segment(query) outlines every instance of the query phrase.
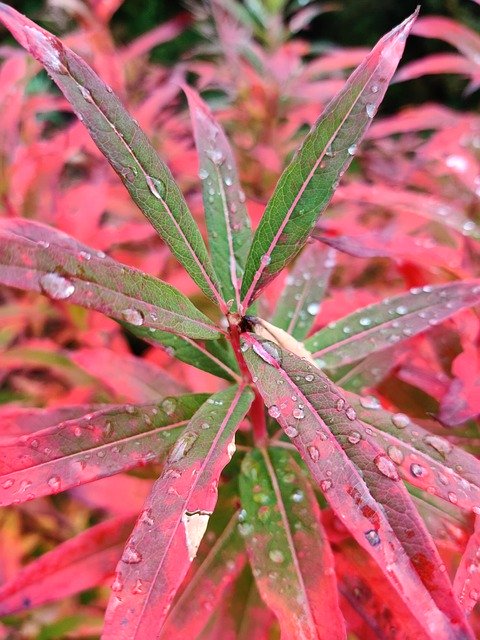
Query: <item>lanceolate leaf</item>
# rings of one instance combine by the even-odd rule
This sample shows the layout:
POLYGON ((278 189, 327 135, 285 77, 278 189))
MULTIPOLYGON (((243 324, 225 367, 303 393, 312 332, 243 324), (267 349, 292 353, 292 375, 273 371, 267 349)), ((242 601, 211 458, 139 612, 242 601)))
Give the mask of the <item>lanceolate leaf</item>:
POLYGON ((159 637, 163 640, 182 640, 186 638, 197 638, 202 631, 217 608, 227 588, 237 579, 246 563, 246 556, 241 539, 237 531, 238 513, 235 513, 210 550, 207 556, 192 576, 185 589, 173 607, 159 637))
POLYGON ((131 333, 153 345, 161 345, 167 353, 181 361, 192 365, 201 370, 206 371, 218 377, 231 381, 236 379, 238 370, 237 362, 229 349, 222 349, 219 341, 207 341, 204 345, 191 339, 158 330, 153 331, 149 328, 141 327, 128 327, 131 333))
POLYGON ((465 510, 480 514, 480 462, 472 455, 449 442, 446 438, 430 433, 402 413, 393 413, 383 409, 374 397, 361 398, 350 393, 344 393, 347 399, 368 431, 369 438, 375 440, 385 451, 395 464, 400 475, 410 483, 465 510))
POLYGON ((144 326, 202 339, 219 338, 219 331, 208 318, 198 311, 190 301, 173 287, 153 277, 119 263, 69 237, 65 234, 40 224, 24 220, 5 220, 0 223, 0 282, 23 289, 40 291, 56 300, 63 300, 97 310, 134 326, 144 326))
POLYGON ((173 598, 194 558, 216 503, 218 482, 223 469, 233 455, 235 431, 250 405, 253 395, 249 388, 234 386, 212 396, 196 413, 171 451, 164 471, 153 487, 142 513, 128 542, 118 566, 112 594, 107 611, 103 640, 140 640, 157 637, 167 614, 173 598))
POLYGON ((117 406, 92 412, 88 414, 24 436, 5 436, 0 438, 0 506, 21 502, 56 493, 81 484, 160 459, 172 444, 195 412, 206 400, 206 394, 193 394, 184 396, 165 398, 159 405, 133 406, 129 405, 117 406))
POLYGON ((311 328, 320 309, 321 303, 332 271, 335 264, 335 251, 329 248, 321 247, 317 244, 313 244, 306 247, 298 259, 286 280, 286 284, 271 322, 278 327, 285 330, 292 336, 298 340, 303 340, 311 328))
POLYGON ((454 583, 454 588, 460 603, 468 615, 471 613, 474 607, 480 599, 480 517, 477 516, 475 522, 475 528, 469 540, 456 573, 454 583))
POLYGON ((374 352, 390 347, 439 323, 464 308, 473 306, 480 303, 480 280, 453 282, 445 285, 430 285, 412 289, 406 294, 402 294, 365 307, 324 328, 305 341, 305 346, 320 363, 322 367, 333 368, 357 361, 374 352))
POLYGON ((64 598, 96 586, 114 573, 115 566, 134 521, 132 516, 115 518, 94 526, 58 546, 27 565, 15 578, 0 587, 0 615, 4 616, 25 609, 36 607, 52 601, 64 598))
POLYGON ((199 176, 202 181, 204 207, 208 233, 210 251, 214 268, 221 286, 223 299, 235 301, 232 310, 239 308, 240 284, 251 239, 250 222, 245 205, 245 196, 240 186, 234 156, 229 143, 222 129, 207 106, 196 92, 188 86, 183 86, 188 99, 194 130, 196 145, 199 157, 199 176))
MULTIPOLYGON (((378 474, 370 465, 369 448, 355 427, 356 415, 338 390, 321 371, 306 361, 270 342, 260 342, 250 334, 244 334, 244 356, 272 417, 276 418, 299 451, 332 508, 356 540, 373 558, 430 637, 435 638, 439 636, 452 639, 473 638, 452 597, 446 604, 442 599, 449 597, 443 585, 439 585, 439 593, 430 594, 425 586, 431 579, 427 572, 433 569, 430 559, 414 568, 413 550, 405 547, 405 530, 402 541, 398 538, 402 525, 397 521, 389 522, 394 513, 385 511, 385 503, 399 481, 394 465, 385 464, 386 457, 375 456, 371 464, 377 467, 378 474), (348 456, 353 454, 342 450, 358 444, 360 453, 355 455, 357 464, 361 460, 366 469, 365 480, 348 456), (333 435, 331 429, 337 431, 339 443, 333 435), (377 502, 380 495, 383 505, 377 502), (387 485, 383 485, 383 479, 388 480, 387 485)), ((407 505, 397 489, 395 503, 407 505)), ((429 558, 431 551, 428 547, 417 551, 429 558)))
POLYGON ((63 45, 61 41, 9 6, 0 2, 0 20, 11 32, 21 45, 31 53, 44 67, 72 105, 75 112, 88 129, 94 141, 123 181, 131 196, 201 289, 214 300, 221 302, 215 275, 202 238, 185 201, 170 172, 136 122, 132 118, 112 91, 79 56, 63 45))
POLYGON ((380 40, 370 54, 350 77, 342 91, 329 104, 306 138, 302 146, 282 175, 255 234, 247 261, 242 287, 245 308, 258 294, 298 252, 305 243, 319 217, 328 204, 340 178, 348 166, 384 95, 402 54, 405 40, 417 15, 414 14, 380 40))
POLYGON ((345 624, 339 608, 337 588, 333 564, 333 555, 321 524, 319 507, 312 488, 303 475, 300 468, 287 451, 275 449, 253 451, 244 458, 240 480, 240 491, 243 509, 240 515, 241 522, 239 528, 245 539, 253 571, 261 596, 278 618, 284 638, 325 639, 346 639, 345 624))

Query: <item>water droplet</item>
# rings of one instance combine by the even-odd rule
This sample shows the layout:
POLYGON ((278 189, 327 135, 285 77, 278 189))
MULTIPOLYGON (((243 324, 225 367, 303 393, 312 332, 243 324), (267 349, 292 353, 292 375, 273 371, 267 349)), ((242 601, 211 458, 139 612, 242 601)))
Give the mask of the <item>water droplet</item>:
POLYGON ((305 416, 304 410, 302 408, 298 407, 299 408, 295 408, 292 413, 294 418, 299 419, 303 419, 305 416))
POLYGON ((174 415, 175 411, 176 411, 177 403, 176 399, 168 397, 164 399, 161 403, 161 408, 165 413, 166 415, 170 416, 174 415))
POLYGON ((448 441, 443 438, 437 436, 432 435, 428 435, 423 440, 441 454, 445 455, 449 454, 452 450, 452 445, 448 441))
POLYGON ((416 463, 414 463, 410 465, 410 470, 411 474, 415 477, 422 477, 428 474, 425 468, 420 465, 416 463))
POLYGON ((381 405, 377 398, 376 398, 372 396, 367 396, 365 397, 361 397, 360 399, 360 403, 363 408, 368 409, 379 409, 381 405))
POLYGON ((307 307, 307 313, 312 316, 316 316, 320 309, 320 304, 318 303, 310 303, 307 307))
POLYGON ((469 591, 469 596, 472 600, 477 601, 480 599, 480 592, 475 589, 473 589, 469 591))
POLYGON ((362 326, 367 327, 371 325, 372 321, 370 318, 366 317, 363 317, 359 319, 359 324, 362 326))
POLYGON ((224 178, 224 182, 226 186, 232 186, 233 182, 233 180, 231 176, 227 176, 224 178))
POLYGON ((281 413, 280 410, 277 405, 271 405, 268 410, 268 414, 273 418, 275 419, 279 417, 281 413))
POLYGON ((410 420, 408 416, 402 413, 397 413, 392 416, 392 422, 394 426, 400 429, 406 428, 410 423, 410 420))
POLYGON ((397 314, 402 315, 404 315, 408 313, 408 309, 407 307, 403 305, 398 305, 395 310, 397 314))
POLYGON ((146 178, 147 185, 150 191, 154 197, 160 200, 165 196, 166 188, 164 183, 160 179, 152 177, 147 175, 146 178))
POLYGON ((375 104, 370 103, 366 105, 366 111, 367 115, 369 118, 373 118, 375 114, 376 110, 375 104))
POLYGON ((451 503, 453 504, 457 504, 458 500, 458 498, 456 494, 452 492, 449 492, 448 494, 448 498, 451 503))
POLYGON ((375 457, 374 462, 378 469, 382 474, 390 479, 395 480, 399 480, 397 470, 392 461, 384 454, 380 454, 375 457))
POLYGON ((272 342, 265 342, 261 344, 263 348, 276 362, 281 362, 281 353, 278 347, 272 342))
POLYGON ((137 579, 131 591, 133 595, 137 594, 142 593, 143 589, 143 583, 141 579, 137 579))
POLYGON ((83 97, 86 101, 93 104, 93 102, 94 102, 91 94, 90 91, 83 86, 80 86, 80 90, 83 97))
POLYGON ((388 447, 387 452, 389 456, 393 462, 399 465, 403 463, 404 457, 402 450, 396 446, 393 445, 388 447))
POLYGON ((348 147, 348 154, 352 156, 355 155, 355 154, 357 150, 357 145, 355 144, 348 147))
POLYGON ((50 477, 47 482, 48 486, 54 491, 58 492, 60 490, 61 484, 61 480, 59 476, 57 475, 53 475, 55 476, 50 477))
POLYGON ((301 502, 304 498, 304 493, 302 490, 298 489, 293 492, 291 497, 293 501, 297 503, 301 502))
POLYGON ((371 546, 378 546, 381 542, 379 534, 374 530, 370 530, 364 533, 367 540, 371 546))
POLYGON ((122 316, 125 321, 135 326, 142 326, 144 323, 144 318, 142 314, 138 310, 129 308, 128 309, 122 310, 121 313, 122 316))
POLYGON ((7 489, 13 486, 14 482, 15 481, 11 479, 7 479, 2 485, 4 489, 7 489))
POLYGON ((345 412, 347 417, 350 421, 354 421, 356 418, 356 413, 353 407, 349 406, 346 410, 346 412, 345 412))
POLYGON ((305 381, 310 382, 314 381, 315 377, 313 374, 307 374, 305 377, 305 381))
POLYGON ((286 435, 290 438, 294 438, 298 436, 299 434, 298 430, 295 427, 291 426, 287 426, 285 429, 285 431, 286 435))
POLYGON ((374 84, 371 87, 371 92, 375 94, 376 93, 377 93, 379 89, 378 85, 374 84))
POLYGON ((198 173, 198 177, 202 180, 204 180, 208 178, 209 176, 209 174, 207 170, 203 168, 201 168, 198 173))
POLYGON ((317 462, 319 459, 319 453, 318 449, 314 446, 310 446, 306 448, 310 457, 313 462, 317 462))
POLYGON ((112 591, 116 592, 120 592, 123 588, 124 587, 124 583, 123 578, 121 572, 116 572, 114 581, 111 586, 112 591))
POLYGON ((340 412, 341 410, 342 412, 345 406, 345 401, 341 398, 340 398, 336 401, 335 406, 336 410, 340 412))
POLYGON ((180 437, 175 444, 169 457, 169 463, 177 462, 183 458, 188 452, 192 447, 197 439, 197 434, 193 433, 187 433, 180 437))
POLYGON ((269 557, 271 561, 277 564, 281 564, 284 560, 284 556, 282 552, 279 550, 271 550, 269 553, 269 557))
POLYGON ((75 291, 75 287, 73 283, 56 273, 49 273, 42 276, 39 281, 41 287, 44 293, 53 299, 60 300, 66 299, 72 296, 75 291))
POLYGON ((210 149, 205 153, 208 157, 214 164, 218 166, 222 165, 225 160, 225 157, 222 151, 218 149, 210 149))
POLYGON ((451 155, 447 157, 445 162, 448 167, 462 173, 466 172, 468 169, 468 162, 465 157, 457 155, 451 155))
POLYGON ((245 353, 249 348, 249 344, 245 341, 243 341, 240 346, 240 349, 242 353, 245 353))
POLYGON ((140 517, 140 522, 145 525, 151 527, 154 525, 154 521, 151 515, 152 510, 149 508, 145 509, 144 509, 140 517))
POLYGON ((323 479, 325 480, 321 480, 319 484, 322 491, 325 492, 329 490, 332 486, 332 481, 328 479, 323 479))
POLYGON ((349 443, 354 444, 358 444, 359 441, 360 443, 361 438, 361 434, 355 431, 354 431, 352 432, 351 432, 347 439, 349 443))
POLYGON ((261 258, 261 263, 263 266, 267 266, 270 264, 271 260, 271 256, 267 255, 269 254, 263 254, 261 258))
POLYGON ((142 557, 141 553, 136 550, 133 546, 129 545, 125 547, 121 560, 127 564, 137 564, 142 561, 142 557))

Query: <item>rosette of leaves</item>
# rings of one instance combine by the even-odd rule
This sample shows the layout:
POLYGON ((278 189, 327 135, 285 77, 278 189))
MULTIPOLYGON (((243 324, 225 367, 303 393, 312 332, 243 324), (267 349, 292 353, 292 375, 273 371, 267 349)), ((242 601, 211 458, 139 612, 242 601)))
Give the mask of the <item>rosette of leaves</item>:
POLYGON ((335 383, 336 371, 365 359, 480 301, 479 281, 453 282, 412 291, 361 310, 308 338, 334 263, 332 251, 306 244, 378 108, 400 58, 415 14, 382 38, 321 115, 280 178, 256 231, 252 233, 231 147, 213 115, 194 89, 185 88, 192 116, 206 216, 208 249, 168 168, 109 87, 79 57, 50 34, 8 6, 0 4, 0 20, 42 65, 59 87, 144 214, 225 321, 214 322, 171 285, 122 264, 52 228, 25 220, 4 219, 0 229, 0 281, 13 287, 42 292, 60 304, 73 303, 103 312, 122 323, 134 335, 168 350, 172 356, 224 379, 225 388, 214 394, 178 394, 151 405, 90 407, 85 415, 71 414, 37 430, 31 424, 24 434, 3 436, 0 445, 0 505, 5 506, 53 494, 154 461, 163 465, 131 531, 132 517, 100 523, 31 563, 17 577, 0 587, 0 613, 9 614, 88 587, 114 574, 102 638, 108 640, 185 637, 268 637, 278 626, 283 638, 343 638, 358 627, 360 617, 370 637, 474 639, 467 616, 476 600, 479 574, 467 568, 476 564, 474 535, 453 583, 420 512, 431 508, 425 494, 473 514, 480 513, 480 468, 475 458, 441 437, 423 430, 405 415, 391 413, 335 383), (297 257, 272 318, 259 318, 254 303, 265 287, 297 257))

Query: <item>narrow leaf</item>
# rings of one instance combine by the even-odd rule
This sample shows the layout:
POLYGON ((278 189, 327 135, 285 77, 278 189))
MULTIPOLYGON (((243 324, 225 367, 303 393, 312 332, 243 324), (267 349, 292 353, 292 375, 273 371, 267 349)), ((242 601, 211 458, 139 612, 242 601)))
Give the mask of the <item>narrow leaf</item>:
POLYGON ((406 38, 416 17, 416 12, 380 40, 370 54, 352 74, 342 90, 329 104, 306 138, 302 146, 282 175, 257 229, 247 261, 242 287, 243 302, 245 309, 258 294, 300 250, 307 240, 317 220, 328 204, 340 178, 346 170, 386 91, 389 82, 402 55, 406 38))
POLYGON ((303 340, 310 330, 318 313, 333 269, 335 265, 335 251, 329 248, 321 247, 316 244, 307 246, 298 259, 286 280, 286 284, 279 301, 274 315, 271 322, 278 327, 286 331, 297 340, 303 340))
POLYGON ((0 506, 17 503, 52 494, 159 459, 168 449, 195 412, 205 402, 206 394, 194 394, 177 397, 165 398, 160 405, 132 406, 117 406, 99 410, 88 414, 24 436, 4 436, 0 438, 0 506))
POLYGON ((194 558, 216 503, 218 482, 223 469, 233 455, 235 431, 251 403, 253 394, 248 388, 234 386, 212 396, 196 413, 171 451, 165 469, 154 485, 117 568, 117 574, 107 612, 103 640, 140 640, 157 637, 167 614, 173 598, 194 558))
POLYGON ((123 181, 132 198, 202 290, 215 301, 221 302, 213 269, 204 242, 185 201, 169 170, 136 122, 128 113, 117 97, 84 61, 54 36, 41 28, 11 7, 0 2, 0 20, 24 48, 41 63, 72 105, 75 112, 87 128, 94 141, 123 181))
MULTIPOLYGON (((291 438, 334 511, 357 541, 374 559, 423 628, 434 637, 433 630, 447 639, 473 638, 462 616, 447 615, 439 609, 421 579, 420 571, 416 570, 397 535, 399 531, 397 524, 391 525, 382 505, 375 498, 375 487, 369 487, 355 464, 351 461, 342 447, 362 440, 354 426, 349 429, 347 424, 355 422, 356 416, 339 391, 321 371, 306 361, 270 342, 260 342, 250 334, 244 334, 244 356, 251 372, 258 379, 257 384, 271 415, 281 424, 287 436, 291 438), (341 446, 330 429, 342 427, 341 446)), ((383 459, 375 457, 378 462, 378 472, 367 479, 376 483, 385 475, 391 489, 398 480, 398 474, 390 472, 383 459)))
POLYGON ((173 287, 153 277, 119 263, 69 237, 61 232, 38 223, 18 219, 14 220, 5 220, 0 223, 0 282, 26 290, 41 291, 55 300, 63 300, 89 308, 94 309, 135 326, 144 326, 202 339, 219 338, 219 330, 186 297, 173 287))
POLYGON ((114 573, 115 566, 134 521, 132 516, 115 518, 94 526, 58 546, 27 565, 10 581, 0 587, 0 616, 9 615, 16 612, 40 606, 49 602, 62 599, 98 585, 114 573))
POLYGON ((408 293, 395 296, 363 308, 329 325, 306 340, 305 346, 319 362, 322 367, 333 368, 355 362, 371 354, 390 347, 439 323, 462 309, 470 307, 480 303, 480 280, 472 280, 439 285, 431 285, 411 289, 408 293))
POLYGON ((237 530, 238 518, 238 513, 235 513, 210 550, 207 556, 192 576, 177 602, 174 605, 159 636, 160 640, 181 640, 185 638, 197 638, 203 630, 219 604, 226 590, 239 576, 246 563, 246 555, 237 530))
POLYGON ((242 506, 240 530, 245 540, 254 575, 262 598, 277 616, 283 636, 287 638, 324 639, 346 639, 345 624, 339 608, 337 588, 333 563, 333 555, 321 523, 319 507, 312 488, 303 475, 300 468, 287 451, 275 449, 253 451, 244 458, 240 480, 240 491, 242 506))
POLYGON ((480 599, 480 518, 478 515, 475 520, 475 527, 474 531, 470 537, 465 550, 462 556, 460 564, 455 575, 454 588, 461 606, 463 607, 467 614, 470 614, 477 603, 480 599))
POLYGON ((240 284, 251 240, 250 222, 245 205, 245 197, 239 182, 234 155, 224 132, 206 104, 192 88, 183 85, 189 105, 194 128, 195 141, 199 157, 199 176, 202 182, 203 198, 210 250, 215 271, 225 300, 233 300, 235 304, 231 309, 238 309, 240 304, 240 284))

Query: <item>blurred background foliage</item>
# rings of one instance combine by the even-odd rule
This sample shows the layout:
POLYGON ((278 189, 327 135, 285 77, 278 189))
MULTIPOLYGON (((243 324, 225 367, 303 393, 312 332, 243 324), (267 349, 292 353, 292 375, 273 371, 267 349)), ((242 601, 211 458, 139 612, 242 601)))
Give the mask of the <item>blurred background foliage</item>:
MULTIPOLYGON (((323 12, 312 20, 308 28, 301 32, 300 36, 319 45, 332 43, 342 46, 372 46, 379 37, 415 10, 419 0, 382 0, 345 0, 328 4, 335 10, 323 12)), ((467 81, 458 75, 444 74, 424 77, 390 88, 382 108, 383 113, 395 113, 404 103, 407 94, 409 104, 419 104, 434 100, 452 108, 471 110, 480 107, 478 92, 468 95, 463 92, 467 81)), ((182 1, 152 0, 139 4, 138 0, 126 0, 113 16, 111 24, 113 34, 119 43, 125 43, 179 13, 201 4, 201 0, 182 1)), ((7 2, 43 26, 60 35, 72 26, 67 15, 56 0, 13 0, 7 2)), ((480 7, 470 0, 422 0, 420 15, 440 15, 456 20, 480 33, 480 7)), ((152 59, 167 64, 175 64, 181 56, 202 38, 193 24, 174 40, 155 48, 151 53, 152 59)), ((413 37, 408 40, 403 62, 419 59, 429 54, 448 52, 452 50, 446 43, 433 39, 413 37)), ((294 0, 288 4, 294 8, 307 3, 300 0, 294 0)), ((251 0, 244 0, 245 5, 251 0)))

